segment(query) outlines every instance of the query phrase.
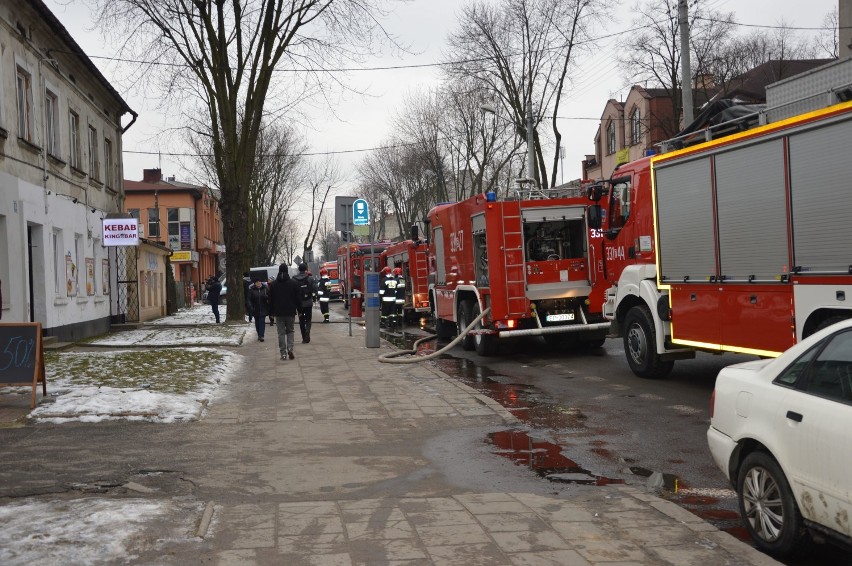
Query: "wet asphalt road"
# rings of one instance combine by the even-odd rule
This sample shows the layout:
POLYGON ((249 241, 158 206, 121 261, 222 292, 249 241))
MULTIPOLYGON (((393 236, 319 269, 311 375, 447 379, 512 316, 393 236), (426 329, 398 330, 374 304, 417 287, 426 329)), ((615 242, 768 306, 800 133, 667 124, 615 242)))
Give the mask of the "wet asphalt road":
MULTIPOLYGON (((584 484, 624 483, 641 487, 655 481, 660 494, 743 540, 749 540, 738 514, 735 495, 723 474, 714 464, 707 447, 706 432, 709 425, 709 403, 716 375, 724 366, 756 358, 750 356, 698 354, 694 360, 677 361, 671 374, 664 380, 647 380, 636 377, 626 363, 620 339, 611 339, 601 348, 586 352, 552 348, 539 339, 531 338, 501 344, 501 356, 485 359, 458 346, 434 363, 442 370, 499 401, 523 421, 523 426, 497 433, 486 439, 496 452, 550 480, 584 484)), ((783 561, 790 566, 852 564, 852 554, 831 545, 816 545, 806 555, 783 561)), ((401 347, 408 347, 421 332, 388 333, 384 336, 401 347)))

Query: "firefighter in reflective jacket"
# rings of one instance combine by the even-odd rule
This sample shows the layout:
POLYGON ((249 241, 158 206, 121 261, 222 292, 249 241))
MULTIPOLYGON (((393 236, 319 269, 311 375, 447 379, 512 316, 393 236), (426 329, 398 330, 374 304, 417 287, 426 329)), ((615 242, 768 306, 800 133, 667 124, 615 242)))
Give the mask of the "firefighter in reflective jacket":
POLYGON ((320 278, 318 284, 318 289, 317 294, 319 298, 319 304, 321 312, 323 316, 323 322, 328 324, 329 320, 330 284, 331 282, 326 269, 320 269, 320 278))
POLYGON ((381 318, 380 327, 387 327, 391 325, 395 308, 397 279, 393 276, 390 267, 386 266, 381 271, 382 277, 380 283, 380 288, 379 293, 381 301, 381 318))
POLYGON ((401 269, 398 267, 393 269, 393 274, 397 283, 395 297, 395 306, 393 324, 399 327, 403 327, 403 314, 406 297, 406 282, 401 269))

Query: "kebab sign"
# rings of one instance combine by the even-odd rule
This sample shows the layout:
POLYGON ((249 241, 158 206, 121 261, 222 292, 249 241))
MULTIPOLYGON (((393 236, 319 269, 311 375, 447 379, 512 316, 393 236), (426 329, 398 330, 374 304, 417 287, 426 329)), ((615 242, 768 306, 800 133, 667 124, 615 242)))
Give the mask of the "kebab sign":
POLYGON ((139 246, 138 227, 138 221, 134 218, 103 218, 103 246, 139 246))

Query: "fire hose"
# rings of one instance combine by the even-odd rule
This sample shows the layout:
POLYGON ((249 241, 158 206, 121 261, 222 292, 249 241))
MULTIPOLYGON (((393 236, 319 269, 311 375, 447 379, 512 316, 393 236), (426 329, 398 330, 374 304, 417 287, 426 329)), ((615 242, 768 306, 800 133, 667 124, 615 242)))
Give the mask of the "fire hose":
POLYGON ((417 346, 421 343, 432 340, 437 338, 437 335, 427 336, 419 339, 413 343, 411 350, 402 350, 383 354, 378 357, 378 361, 384 363, 404 364, 421 362, 435 358, 456 345, 491 311, 490 306, 483 311, 455 338, 444 347, 429 354, 421 356, 417 356, 417 346), (393 359, 404 355, 412 355, 413 357, 402 359, 393 359))

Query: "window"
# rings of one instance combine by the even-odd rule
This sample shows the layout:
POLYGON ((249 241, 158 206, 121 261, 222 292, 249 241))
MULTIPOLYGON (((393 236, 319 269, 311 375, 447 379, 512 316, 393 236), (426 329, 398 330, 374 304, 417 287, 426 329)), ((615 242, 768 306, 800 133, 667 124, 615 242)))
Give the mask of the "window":
POLYGON ((173 250, 180 250, 181 248, 179 209, 177 208, 167 208, 168 232, 168 247, 173 250))
POLYGON ((69 131, 70 137, 70 162, 71 166, 79 170, 81 165, 80 160, 79 122, 80 124, 79 116, 76 112, 70 111, 69 131))
POLYGON ((89 125, 88 130, 89 174, 93 179, 100 180, 99 170, 100 165, 98 157, 97 132, 95 128, 89 125))
POLYGON ((16 86, 18 117, 18 137, 32 143, 32 116, 31 112, 32 106, 31 75, 20 67, 17 67, 16 80, 16 86))
POLYGON ((140 220, 140 209, 132 208, 127 211, 130 216, 134 218, 138 221, 140 220))
POLYGON ((148 208, 148 237, 155 238, 159 238, 160 234, 159 223, 159 210, 156 208, 148 208))
POLYGON ((616 152, 616 145, 615 126, 614 122, 610 121, 607 127, 607 153, 612 154, 616 152))
POLYGON ((630 210, 632 194, 631 187, 631 182, 629 178, 620 179, 614 180, 613 179, 610 196, 609 230, 619 230, 626 225, 630 214, 630 210))
POLYGON ((104 173, 105 171, 104 179, 105 185, 110 188, 114 188, 113 171, 112 144, 111 140, 104 138, 104 173))
POLYGON ((56 94, 49 90, 45 90, 45 115, 46 145, 47 153, 54 156, 58 156, 59 152, 58 99, 56 94))
POLYGON ((816 358, 809 368, 805 389, 809 393, 828 399, 852 404, 852 332, 847 331, 833 336, 816 358))
POLYGON ((637 107, 633 112, 630 117, 631 129, 631 145, 639 144, 641 140, 641 116, 640 111, 637 107))

